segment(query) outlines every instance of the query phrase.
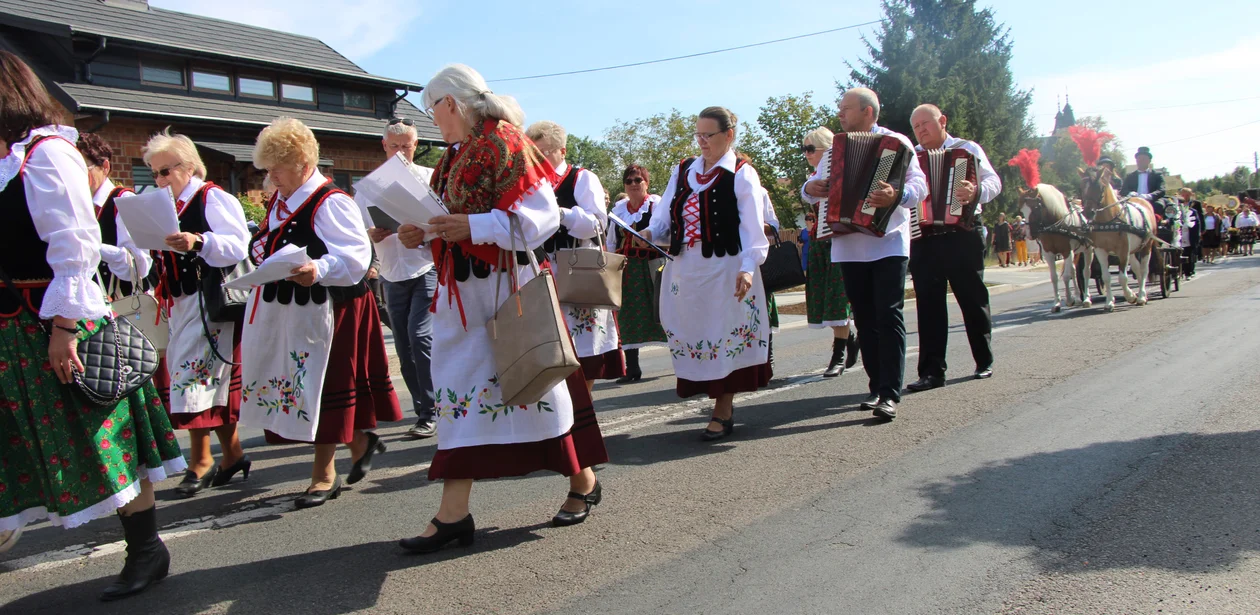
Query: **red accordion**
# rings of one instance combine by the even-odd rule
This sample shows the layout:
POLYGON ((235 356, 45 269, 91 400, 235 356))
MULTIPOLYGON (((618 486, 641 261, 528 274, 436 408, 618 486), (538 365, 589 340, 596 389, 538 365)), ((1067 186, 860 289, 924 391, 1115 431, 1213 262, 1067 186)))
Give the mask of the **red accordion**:
POLYGON ((836 235, 859 233, 881 237, 885 234, 889 223, 898 205, 882 208, 868 206, 865 202, 870 193, 879 189, 879 182, 889 183, 896 192, 895 200, 900 201, 911 154, 909 148, 895 136, 867 132, 835 134, 831 151, 829 180, 830 184, 827 210, 824 218, 820 210, 820 216, 836 235))
POLYGON ((919 208, 919 223, 925 233, 950 228, 969 230, 973 229, 975 211, 979 196, 977 181, 977 159, 971 152, 961 148, 948 148, 921 151, 917 154, 919 165, 927 177, 928 195, 919 208), (963 180, 977 186, 977 191, 969 203, 963 203, 956 198, 957 191, 963 180))

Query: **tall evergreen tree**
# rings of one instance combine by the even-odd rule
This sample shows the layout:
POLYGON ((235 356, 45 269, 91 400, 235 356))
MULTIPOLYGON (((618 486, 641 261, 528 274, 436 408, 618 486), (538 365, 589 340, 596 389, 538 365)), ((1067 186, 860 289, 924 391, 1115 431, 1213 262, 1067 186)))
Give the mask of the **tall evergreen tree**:
POLYGON ((992 207, 985 207, 986 217, 995 217, 998 211, 1013 211, 1019 193, 1012 188, 1020 183, 1018 172, 1004 164, 1023 147, 1034 147, 1035 132, 1027 114, 1032 100, 1030 91, 1017 88, 1011 69, 1012 45, 1007 27, 997 22, 992 9, 978 9, 976 0, 883 0, 885 19, 873 40, 865 40, 869 57, 851 68, 849 84, 836 83, 841 91, 852 86, 865 86, 877 92, 881 102, 880 125, 911 136, 910 113, 921 103, 937 104, 949 119, 949 133, 980 143, 1008 187, 992 207))

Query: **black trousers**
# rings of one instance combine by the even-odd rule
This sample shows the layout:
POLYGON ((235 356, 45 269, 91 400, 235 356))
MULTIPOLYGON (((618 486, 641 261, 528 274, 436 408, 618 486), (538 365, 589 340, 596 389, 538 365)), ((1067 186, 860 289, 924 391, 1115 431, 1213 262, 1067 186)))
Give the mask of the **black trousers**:
POLYGON ((904 289, 908 259, 904 257, 889 257, 871 262, 840 262, 845 283, 845 288, 856 323, 861 356, 869 381, 869 392, 900 402, 905 368, 906 336, 903 312, 904 302, 904 289))
POLYGON ((1192 243, 1191 245, 1183 249, 1182 269, 1185 276, 1191 276, 1195 274, 1196 266, 1198 258, 1199 246, 1197 243, 1192 243))
POLYGON ((966 331, 977 370, 991 367, 993 363, 991 344, 992 325, 988 290, 984 283, 983 244, 973 232, 954 232, 925 236, 912 243, 909 267, 915 291, 919 336, 918 376, 944 378, 947 370, 946 355, 948 335, 947 287, 951 290, 962 312, 966 331))

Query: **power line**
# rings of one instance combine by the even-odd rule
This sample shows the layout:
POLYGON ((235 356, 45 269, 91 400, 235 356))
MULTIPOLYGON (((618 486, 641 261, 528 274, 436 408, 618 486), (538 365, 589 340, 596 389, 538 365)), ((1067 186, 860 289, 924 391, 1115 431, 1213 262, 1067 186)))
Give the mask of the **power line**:
MULTIPOLYGON (((1245 101, 1260 99, 1260 95, 1241 98, 1223 100, 1198 102, 1164 106, 1106 110, 1094 110, 1078 112, 1083 116, 1107 113, 1117 113, 1138 111, 1157 110, 1209 105, 1222 104, 1245 101)), ((1053 115, 1048 113, 1038 113, 1038 117, 1053 115)))
POLYGON ((698 57, 774 44, 848 30, 880 23, 884 20, 875 20, 868 22, 772 40, 715 50, 646 61, 603 67, 528 76, 488 80, 488 82, 506 82, 537 79, 605 71, 667 62, 698 57))
POLYGON ((1260 119, 1224 129, 1168 141, 1152 144, 1150 147, 1160 146, 1199 138, 1233 130, 1254 124, 1260 123, 1260 119))

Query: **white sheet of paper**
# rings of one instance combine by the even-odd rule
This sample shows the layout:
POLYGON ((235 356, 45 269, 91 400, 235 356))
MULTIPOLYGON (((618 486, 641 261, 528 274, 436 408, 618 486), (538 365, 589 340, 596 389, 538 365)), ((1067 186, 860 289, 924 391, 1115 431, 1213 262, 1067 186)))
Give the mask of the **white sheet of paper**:
POLYGON ((115 199, 118 211, 133 241, 138 248, 145 250, 173 251, 165 242, 165 238, 179 231, 179 223, 174 203, 167 189, 146 191, 141 194, 120 196, 115 199))
POLYGON ((448 213, 444 205, 428 184, 416 175, 408 163, 399 155, 395 155, 354 185, 357 200, 360 196, 366 201, 366 205, 376 206, 398 222, 424 227, 432 217, 448 213))
POLYGON ((247 291, 255 287, 286 279, 292 276, 292 270, 309 263, 312 259, 308 256, 306 247, 299 247, 291 244, 283 247, 265 260, 255 270, 225 284, 225 288, 241 291, 247 291))

